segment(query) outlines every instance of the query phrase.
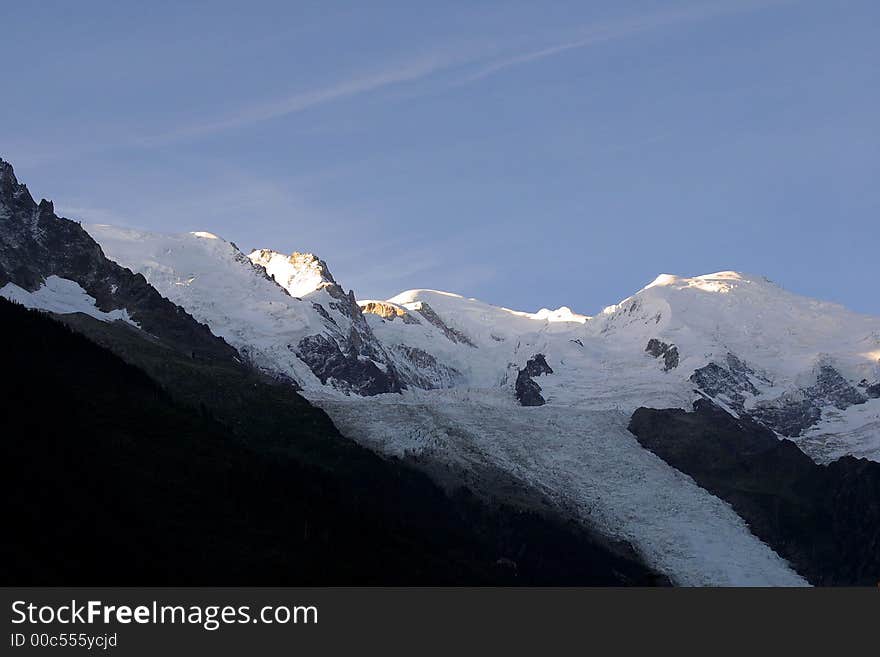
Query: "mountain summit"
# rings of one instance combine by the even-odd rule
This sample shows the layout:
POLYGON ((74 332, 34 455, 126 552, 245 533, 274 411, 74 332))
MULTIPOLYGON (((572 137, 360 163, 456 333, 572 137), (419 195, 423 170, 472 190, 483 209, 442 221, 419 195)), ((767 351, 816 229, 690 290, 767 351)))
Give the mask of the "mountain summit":
POLYGON ((325 262, 312 254, 295 252, 289 256, 267 249, 254 250, 248 257, 253 263, 265 269, 269 276, 294 297, 301 297, 318 290, 336 283, 325 262))

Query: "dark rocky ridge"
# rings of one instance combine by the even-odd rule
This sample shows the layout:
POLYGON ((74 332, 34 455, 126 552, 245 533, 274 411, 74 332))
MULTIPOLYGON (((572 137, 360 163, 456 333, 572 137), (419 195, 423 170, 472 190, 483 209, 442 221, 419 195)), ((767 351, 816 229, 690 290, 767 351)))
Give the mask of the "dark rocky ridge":
POLYGON ((426 302, 420 302, 415 311, 420 314, 430 323, 441 330, 450 341, 467 345, 476 348, 476 347, 467 335, 460 331, 447 325, 431 306, 426 302))
POLYGON ((846 456, 826 466, 816 464, 791 441, 778 439, 773 432, 748 418, 738 419, 706 400, 698 400, 692 413, 677 409, 660 410, 640 408, 633 414, 629 428, 643 446, 677 469, 691 476, 702 487, 728 502, 746 521, 754 534, 769 544, 811 583, 819 585, 855 585, 876 586, 880 579, 880 463, 846 456))
POLYGON ((183 310, 163 297, 139 274, 135 274, 105 257, 100 247, 78 223, 56 216, 51 201, 43 200, 37 205, 24 185, 18 183, 11 165, 0 159, 0 288, 11 282, 28 291, 36 291, 48 277, 54 275, 74 281, 96 300, 97 307, 104 312, 125 308, 143 330, 174 347, 197 357, 216 357, 232 359, 238 355, 235 350, 183 310))
POLYGON ((747 395, 757 395, 758 391, 750 378, 757 374, 733 354, 727 353, 725 365, 712 362, 705 366, 694 371, 690 378, 702 391, 711 397, 719 397, 732 408, 741 411, 744 407, 747 395))
POLYGON ((524 368, 519 370, 515 384, 515 396, 522 406, 539 406, 544 405, 546 401, 541 394, 542 389, 539 384, 534 381, 533 378, 545 374, 552 374, 553 371, 547 363, 544 355, 539 353, 528 360, 524 368))
POLYGON ((291 294, 282 281, 278 281, 268 274, 267 266, 274 257, 286 257, 289 263, 297 272, 308 271, 320 278, 316 290, 324 290, 331 300, 312 301, 312 307, 321 317, 326 332, 305 337, 294 345, 288 345, 288 349, 304 362, 321 382, 349 393, 365 396, 401 391, 406 385, 397 372, 391 359, 382 344, 377 340, 365 318, 352 290, 347 293, 332 275, 325 261, 310 253, 295 252, 287 257, 269 249, 260 249, 252 252, 250 257, 241 255, 265 277, 278 285, 287 294, 291 294), (340 321, 340 314, 345 320, 340 321))

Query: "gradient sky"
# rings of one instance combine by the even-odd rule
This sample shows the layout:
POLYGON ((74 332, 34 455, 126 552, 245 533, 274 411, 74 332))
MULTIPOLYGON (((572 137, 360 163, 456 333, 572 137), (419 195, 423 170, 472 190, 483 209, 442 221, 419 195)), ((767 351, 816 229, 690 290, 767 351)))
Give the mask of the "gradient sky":
POLYGON ((788 289, 879 315, 880 170, 880 2, 866 1, 729 0, 672 2, 395 2, 343 3, 7 2, 0 23, 0 152, 36 196, 52 198, 60 214, 88 222, 113 223, 163 232, 210 230, 243 248, 312 251, 325 258, 339 281, 362 298, 385 298, 410 287, 445 289, 526 311, 562 305, 590 314, 636 291, 662 272, 691 275, 730 269, 764 274, 788 289))

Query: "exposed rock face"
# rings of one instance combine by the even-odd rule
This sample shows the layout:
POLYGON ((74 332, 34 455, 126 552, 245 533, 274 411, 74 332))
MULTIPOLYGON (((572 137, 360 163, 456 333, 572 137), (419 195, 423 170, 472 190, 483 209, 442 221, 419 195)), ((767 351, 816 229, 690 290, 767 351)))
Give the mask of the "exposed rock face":
POLYGON ((330 283, 324 288, 333 300, 327 305, 348 320, 349 326, 347 335, 326 310, 323 314, 329 321, 327 325, 329 335, 315 335, 306 337, 297 344, 296 353, 323 383, 330 381, 334 386, 359 395, 371 395, 401 391, 404 387, 392 363, 392 359, 373 334, 363 315, 352 290, 347 295, 337 283, 330 283))
POLYGON ((11 282, 29 291, 36 291, 48 276, 53 275, 77 282, 96 302, 97 307, 105 312, 124 308, 144 331, 173 347, 196 356, 206 356, 230 359, 237 357, 237 352, 182 309, 161 296, 140 274, 135 274, 106 258, 99 246, 78 223, 56 216, 52 202, 43 200, 37 205, 24 185, 17 182, 11 165, 0 159, 0 288, 11 282))
POLYGON ((524 371, 531 377, 540 376, 544 374, 553 374, 553 370, 547 363, 544 355, 539 353, 527 361, 524 371))
POLYGON ((546 401, 541 394, 542 389, 524 370, 520 370, 517 377, 515 385, 515 394, 517 398, 522 406, 539 406, 544 405, 546 401))
POLYGON ((758 396, 759 392, 754 382, 771 384, 768 380, 733 354, 727 354, 725 367, 714 362, 695 371, 691 379, 704 393, 723 402, 741 415, 747 415, 784 436, 795 437, 820 420, 823 407, 832 406, 842 411, 852 405, 864 403, 868 398, 848 382, 834 367, 827 363, 820 364, 815 372, 815 384, 804 388, 787 391, 775 399, 758 402, 749 408, 746 402, 749 397, 758 396))
POLYGON ((664 371, 669 371, 677 367, 679 363, 679 353, 676 346, 661 341, 655 338, 651 338, 648 343, 645 350, 647 352, 655 358, 663 357, 664 361, 664 371))
POLYGON ((785 394, 776 400, 760 403, 749 412, 751 416, 783 435, 792 437, 799 436, 808 428, 821 419, 823 407, 832 406, 842 411, 850 406, 865 403, 867 398, 848 382, 838 371, 828 364, 821 364, 817 371, 815 384, 801 390, 785 394))
POLYGON ((472 341, 462 332, 447 325, 427 302, 419 302, 415 310, 425 318, 429 322, 441 330, 450 341, 467 345, 476 348, 472 341))
POLYGON ((866 393, 869 398, 880 398, 880 382, 867 386, 866 393))
POLYGON ((826 466, 816 464, 790 441, 777 439, 771 431, 748 418, 737 419, 705 400, 696 402, 694 412, 640 408, 633 414, 629 428, 641 444, 674 467, 691 476, 702 487, 725 500, 748 522, 752 531, 785 558, 812 583, 823 585, 876 585, 880 571, 880 463, 846 456, 826 466))
MULTIPOLYGON (((374 335, 357 302, 353 290, 345 294, 340 286, 334 283, 326 287, 327 292, 336 300, 328 305, 349 319, 350 323, 349 333, 345 341, 337 341, 341 350, 347 357, 348 363, 345 367, 337 369, 331 377, 339 381, 346 381, 357 394, 369 395, 401 391, 405 386, 400 379, 390 356, 374 335), (381 364, 381 370, 377 364, 381 364)), ((322 381, 327 369, 322 367, 318 372, 313 365, 315 358, 302 358, 322 381)))
POLYGON ((358 354, 354 344, 348 352, 343 352, 337 342, 321 334, 304 337, 296 347, 296 355, 307 364, 322 383, 332 382, 338 387, 349 392, 367 396, 390 392, 399 392, 401 388, 394 371, 382 370, 374 361, 358 354))
POLYGON ((727 354, 726 361, 726 367, 715 363, 710 363, 704 367, 696 370, 690 378, 702 391, 712 397, 719 397, 726 403, 736 410, 743 410, 747 395, 754 396, 758 395, 758 391, 750 378, 757 374, 747 366, 733 354, 727 354))
POLYGON ((404 308, 392 303, 380 301, 369 301, 359 303, 362 312, 376 315, 386 320, 393 321, 399 317, 405 324, 420 324, 421 322, 404 308))
POLYGON ((784 436, 793 437, 800 436, 803 431, 817 422, 821 419, 821 409, 816 406, 813 401, 799 392, 785 393, 775 401, 758 405, 747 414, 764 425, 771 428, 784 436))
POLYGON ((304 337, 291 350, 306 364, 322 383, 331 385, 348 393, 370 395, 401 391, 406 385, 400 377, 387 350, 375 337, 352 291, 346 292, 336 281, 325 262, 313 254, 296 252, 288 256, 269 249, 259 249, 247 256, 254 265, 261 269, 292 296, 311 300, 313 308, 323 320, 325 332, 304 337))
POLYGON ((522 406, 539 406, 544 405, 546 401, 541 394, 541 386, 535 382, 532 377, 540 376, 544 374, 552 374, 553 371, 547 363, 543 354, 537 354, 528 360, 524 368, 519 370, 515 384, 515 394, 517 398, 522 406))
POLYGON ((815 385, 811 386, 807 391, 807 396, 819 405, 831 405, 840 410, 844 410, 850 406, 865 403, 867 398, 854 387, 835 369, 831 365, 823 364, 819 368, 815 385))

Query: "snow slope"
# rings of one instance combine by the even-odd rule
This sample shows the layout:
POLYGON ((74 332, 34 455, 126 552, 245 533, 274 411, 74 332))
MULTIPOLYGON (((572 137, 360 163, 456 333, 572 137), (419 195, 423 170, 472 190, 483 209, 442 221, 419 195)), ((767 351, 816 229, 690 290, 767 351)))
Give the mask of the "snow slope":
POLYGON ((166 235, 104 225, 92 225, 85 227, 112 260, 139 273, 165 297, 184 308, 239 351, 247 360, 266 372, 294 381, 301 389, 326 389, 341 393, 373 394, 400 389, 388 356, 370 332, 353 298, 343 292, 321 262, 309 254, 295 254, 289 257, 265 250, 246 256, 235 245, 207 232, 166 235), (262 265, 269 264, 276 279, 262 265), (285 285, 301 296, 292 296, 285 285))
POLYGON ((199 321, 207 324, 215 334, 223 338, 260 368, 317 387, 321 385, 306 365, 288 348, 305 335, 324 330, 324 322, 308 301, 292 297, 270 279, 232 244, 207 232, 166 235, 104 225, 88 225, 87 229, 111 259, 145 277, 166 298, 183 307, 199 321))
MULTIPOLYGON (((811 397, 822 417, 806 425, 801 435, 789 435, 820 462, 847 452, 880 460, 880 447, 870 426, 877 423, 880 399, 870 397, 859 384, 880 381, 880 319, 856 314, 843 307, 794 295, 763 278, 729 272, 690 278, 662 275, 639 292, 591 318, 581 315, 515 312, 451 294, 427 290, 411 290, 388 300, 415 315, 420 306, 427 303, 448 327, 466 337, 472 346, 451 339, 429 321, 413 324, 374 316, 370 319, 377 337, 387 344, 408 344, 425 350, 464 373, 464 385, 475 387, 511 386, 517 372, 534 354, 542 353, 555 373, 539 378, 548 405, 631 412, 640 406, 689 408, 699 395, 711 396, 735 413, 757 413, 811 397), (694 372, 718 363, 726 376, 731 353, 742 366, 745 381, 721 381, 718 388, 699 391, 694 372), (824 367, 839 373, 849 387, 846 394, 860 396, 859 404, 837 403, 814 391, 824 367), (645 350, 653 339, 676 349, 676 364, 672 367, 645 350), (817 436, 839 431, 848 436, 820 449, 817 436), (742 396, 742 408, 735 407, 737 397, 742 396)), ((774 429, 769 413, 761 416, 774 429)))
POLYGON ((123 321, 139 328, 136 322, 132 320, 126 309, 117 309, 107 312, 99 310, 96 306, 96 300, 87 294, 85 290, 76 282, 52 275, 47 278, 40 288, 33 292, 28 291, 13 283, 8 283, 0 289, 0 296, 23 305, 29 308, 60 314, 83 313, 105 322, 123 321))
POLYGON ((857 380, 876 375, 880 349, 880 319, 856 314, 838 305, 806 298, 788 292, 762 277, 728 272, 690 278, 662 275, 634 296, 604 310, 588 327, 589 333, 625 348, 641 346, 652 336, 678 345, 683 358, 681 372, 694 369, 705 361, 734 353, 744 360, 758 364, 775 386, 792 385, 821 358, 831 358, 842 373, 857 380))

